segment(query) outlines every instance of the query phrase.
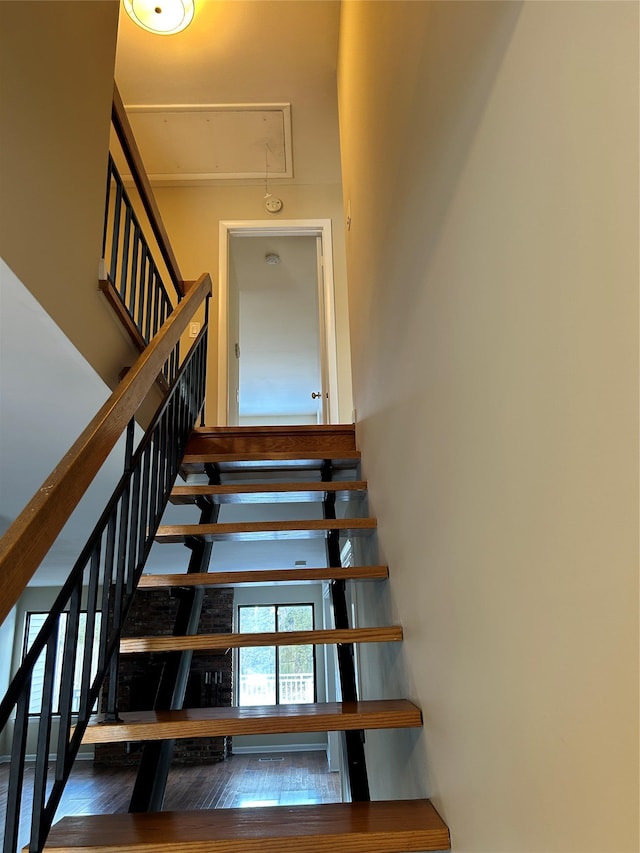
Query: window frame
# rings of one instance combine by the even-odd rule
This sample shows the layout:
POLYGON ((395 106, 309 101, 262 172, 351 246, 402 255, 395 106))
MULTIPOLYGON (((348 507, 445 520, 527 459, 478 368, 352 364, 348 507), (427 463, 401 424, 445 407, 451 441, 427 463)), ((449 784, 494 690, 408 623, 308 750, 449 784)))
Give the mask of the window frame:
MULTIPOLYGON (((60 695, 62 679, 62 661, 68 623, 68 611, 61 611, 59 625, 54 672, 53 697, 56 703, 52 705, 51 715, 56 717, 60 715, 60 695)), ((46 647, 40 655, 33 669, 31 693, 28 713, 28 717, 39 717, 42 712, 42 686, 39 691, 34 690, 37 670, 43 672, 39 683, 43 684, 46 653, 46 647), (30 710, 35 696, 39 705, 36 710, 30 710)), ((32 644, 42 628, 42 624, 38 627, 35 633, 30 636, 30 625, 32 616, 43 617, 43 623, 49 615, 49 611, 37 610, 26 610, 24 614, 24 627, 21 657, 22 663, 30 648, 30 641, 32 644)), ((76 650, 72 696, 72 703, 71 714, 75 716, 79 713, 79 700, 76 704, 76 685, 82 674, 82 662, 83 656, 79 652, 82 647, 78 644, 76 650)), ((97 670, 102 611, 95 610, 94 641, 91 668, 91 682, 95 676, 97 670)), ((79 610, 79 637, 86 634, 86 628, 87 610, 79 610), (84 632, 82 628, 83 617, 85 622, 84 632)))
MULTIPOLYGON (((288 602, 244 604, 237 605, 237 622, 239 634, 252 632, 242 632, 241 627, 241 610, 246 609, 267 608, 275 610, 275 630, 279 632, 279 608, 309 607, 311 611, 312 630, 315 630, 316 622, 316 610, 314 602, 304 601, 306 602, 288 602)), ((275 653, 275 702, 267 707, 273 707, 284 704, 293 704, 280 701, 280 651, 283 646, 264 646, 265 649, 273 649, 275 653)), ((241 705, 240 698, 241 657, 243 650, 256 647, 241 647, 236 650, 236 665, 237 677, 235 681, 235 704, 239 707, 257 707, 249 705, 241 705)), ((317 702, 318 690, 318 674, 316 650, 316 644, 311 644, 311 651, 313 678, 313 699, 309 702, 300 704, 312 704, 317 702)))

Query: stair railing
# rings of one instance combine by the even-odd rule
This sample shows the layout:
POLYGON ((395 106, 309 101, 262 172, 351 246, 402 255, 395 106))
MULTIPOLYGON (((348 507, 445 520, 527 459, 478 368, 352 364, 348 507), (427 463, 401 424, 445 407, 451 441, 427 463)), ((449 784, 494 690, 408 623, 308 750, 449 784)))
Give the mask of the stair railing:
POLYGON ((140 351, 149 343, 173 309, 173 304, 154 261, 139 221, 111 155, 109 155, 105 216, 103 238, 103 267, 100 273, 99 286, 124 326, 131 339, 140 351))
POLYGON ((142 210, 147 218, 149 228, 157 243, 157 249, 162 258, 170 284, 166 286, 131 198, 110 154, 108 166, 101 269, 98 284, 139 352, 148 344, 184 294, 184 283, 162 221, 118 90, 114 87, 112 123, 138 194, 142 210))
POLYGON ((18 845, 22 802, 27 784, 25 773, 28 734, 36 733, 34 774, 28 781, 32 794, 29 852, 41 853, 85 730, 96 704, 106 675, 116 667, 120 633, 177 473, 187 440, 204 406, 207 335, 207 307, 203 328, 179 370, 169 374, 167 363, 175 363, 180 337, 192 315, 212 291, 209 275, 203 275, 193 286, 116 390, 0 542, 0 619, 4 619, 122 433, 126 431, 125 472, 0 705, 0 729, 13 726, 13 735, 3 853, 15 853, 18 845), (164 367, 171 386, 146 433, 135 448, 135 413, 164 367), (44 676, 41 691, 33 688, 34 669, 44 655, 44 676), (58 637, 65 633, 58 688, 55 692, 58 637), (73 694, 79 683, 79 702, 74 706, 73 694), (57 733, 51 721, 59 717, 57 733), (87 613, 81 627, 80 611, 87 613))

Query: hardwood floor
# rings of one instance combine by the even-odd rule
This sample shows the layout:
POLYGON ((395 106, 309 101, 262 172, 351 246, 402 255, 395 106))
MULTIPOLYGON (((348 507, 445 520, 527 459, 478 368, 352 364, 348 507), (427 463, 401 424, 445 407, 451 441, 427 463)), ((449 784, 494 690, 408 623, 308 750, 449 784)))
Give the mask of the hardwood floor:
MULTIPOLYGON (((295 805, 340 802, 341 798, 339 773, 331 773, 328 769, 325 753, 321 752, 303 753, 275 753, 260 755, 236 755, 226 762, 213 766, 216 771, 214 781, 206 772, 202 773, 202 787, 197 778, 186 776, 180 783, 176 780, 166 796, 165 810, 183 810, 197 808, 224 808, 272 805, 295 805), (193 787, 191 791, 184 789, 184 782, 193 787)), ((203 771, 208 768, 192 768, 203 771)))
MULTIPOLYGON (((329 772, 325 752, 250 754, 235 755, 220 764, 189 767, 173 767, 169 777, 164 810, 190 810, 218 808, 329 803, 341 801, 340 774, 329 772)), ((55 819, 68 815, 101 814, 127 811, 136 771, 131 768, 118 769, 95 766, 89 761, 79 761, 73 770, 55 819)), ((9 764, 1 764, 0 769, 0 808, 5 813, 9 764)), ((28 791, 33 777, 33 764, 27 766, 25 776, 28 791)), ((20 844, 28 843, 28 827, 21 828, 20 844)), ((27 797, 23 807, 23 816, 31 799, 27 797)))

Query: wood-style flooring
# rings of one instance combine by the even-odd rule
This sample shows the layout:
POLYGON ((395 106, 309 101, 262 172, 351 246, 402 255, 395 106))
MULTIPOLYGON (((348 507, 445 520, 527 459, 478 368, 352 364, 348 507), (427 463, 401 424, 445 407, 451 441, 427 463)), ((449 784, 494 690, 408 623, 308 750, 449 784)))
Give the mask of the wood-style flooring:
MULTIPOLYGON (((169 777, 164 810, 179 810, 329 803, 341 801, 340 774, 329 771, 325 752, 306 752, 234 755, 220 764, 189 767, 173 767, 169 777)), ((73 770, 55 819, 68 815, 98 814, 126 812, 135 777, 135 768, 118 769, 95 766, 89 761, 79 761, 73 770)), ((5 815, 9 764, 1 764, 0 769, 0 813, 3 823, 5 815)), ((28 829, 23 818, 20 839, 20 845, 28 844, 28 829)), ((31 763, 25 770, 26 790, 33 778, 34 767, 31 763)), ((27 795, 23 804, 23 816, 30 805, 30 799, 27 795)))

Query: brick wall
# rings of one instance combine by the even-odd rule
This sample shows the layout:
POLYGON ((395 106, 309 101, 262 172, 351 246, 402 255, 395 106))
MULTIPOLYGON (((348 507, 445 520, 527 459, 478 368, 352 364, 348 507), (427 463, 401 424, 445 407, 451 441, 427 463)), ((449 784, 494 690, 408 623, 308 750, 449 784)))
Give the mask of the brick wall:
MULTIPOLYGON (((232 693, 232 654, 230 650, 219 652, 194 652, 184 707, 230 706, 232 693)), ((118 693, 118 707, 120 711, 151 710, 165 658, 163 654, 122 655, 120 662, 118 693)), ((155 636, 171 634, 179 601, 175 595, 178 591, 168 590, 138 590, 122 636, 155 636)), ((198 633, 227 633, 232 630, 234 598, 234 589, 210 589, 205 591, 198 633)), ((175 741, 173 764, 201 764, 221 761, 231 754, 231 738, 202 738, 175 741)), ((140 759, 140 744, 97 744, 95 750, 95 763, 116 766, 136 766, 140 759)), ((106 683, 102 695, 108 695, 106 683)))

